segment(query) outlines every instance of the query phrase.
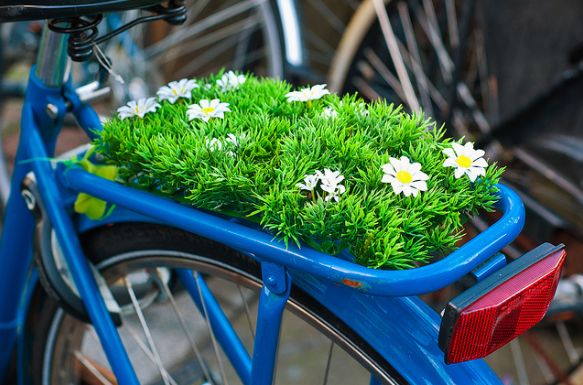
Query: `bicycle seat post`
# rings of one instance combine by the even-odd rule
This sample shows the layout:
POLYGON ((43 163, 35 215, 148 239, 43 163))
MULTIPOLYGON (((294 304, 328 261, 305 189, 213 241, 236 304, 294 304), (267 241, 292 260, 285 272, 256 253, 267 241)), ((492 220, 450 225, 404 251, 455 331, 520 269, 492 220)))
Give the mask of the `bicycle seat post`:
POLYGON ((45 86, 52 87, 59 87, 65 84, 69 76, 71 62, 67 53, 67 41, 68 35, 51 31, 45 24, 36 63, 35 75, 45 86))

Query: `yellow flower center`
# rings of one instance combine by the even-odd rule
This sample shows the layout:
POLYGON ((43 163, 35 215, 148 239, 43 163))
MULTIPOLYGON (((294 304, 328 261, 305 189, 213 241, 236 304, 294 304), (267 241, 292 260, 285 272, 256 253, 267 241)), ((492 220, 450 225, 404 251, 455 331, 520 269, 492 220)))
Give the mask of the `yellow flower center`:
POLYGON ((206 107, 201 110, 201 112, 206 113, 204 114, 208 115, 216 110, 214 109, 216 108, 210 107, 206 107))
POLYGON ((137 113, 141 112, 139 111, 139 107, 135 107, 136 114, 137 113))
POLYGON ((398 180, 402 183, 407 184, 411 182, 412 181, 412 177, 410 173, 406 171, 399 171, 396 176, 398 180))
POLYGON ((456 161, 459 166, 466 168, 470 167, 472 164, 472 162, 470 158, 464 155, 460 155, 457 159, 456 161))
POLYGON ((172 91, 174 94, 175 95, 177 95, 177 92, 174 88, 172 91))

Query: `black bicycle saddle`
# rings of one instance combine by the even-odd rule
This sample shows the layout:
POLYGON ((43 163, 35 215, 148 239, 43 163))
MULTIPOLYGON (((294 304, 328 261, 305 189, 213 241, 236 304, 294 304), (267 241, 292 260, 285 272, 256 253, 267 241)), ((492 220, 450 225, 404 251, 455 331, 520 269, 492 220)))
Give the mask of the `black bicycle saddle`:
POLYGON ((147 8, 164 2, 160 0, 53 0, 49 1, 43 0, 28 0, 24 2, 21 0, 0 0, 0 22, 11 22, 74 17, 114 12, 135 9, 147 8))

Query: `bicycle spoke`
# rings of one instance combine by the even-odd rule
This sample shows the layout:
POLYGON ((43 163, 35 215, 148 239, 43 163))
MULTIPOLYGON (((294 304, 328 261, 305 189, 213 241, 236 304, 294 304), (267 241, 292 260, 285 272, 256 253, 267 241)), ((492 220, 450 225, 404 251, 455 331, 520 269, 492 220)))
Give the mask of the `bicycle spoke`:
POLYGON ((423 107, 430 116, 435 116, 433 110, 428 92, 428 86, 426 83, 427 80, 421 67, 422 62, 420 56, 418 47, 415 38, 411 22, 407 5, 403 2, 398 2, 398 11, 405 34, 409 55, 412 55, 409 60, 415 60, 420 66, 413 66, 413 71, 414 71, 423 107))
POLYGON ((474 115, 474 120, 482 132, 489 132, 491 128, 490 122, 486 117, 484 111, 491 111, 490 105, 492 101, 492 93, 490 89, 490 84, 488 80, 487 60, 485 56, 485 51, 482 33, 476 30, 473 35, 473 50, 470 50, 472 53, 467 76, 464 84, 468 89, 467 95, 472 99, 461 99, 467 106, 471 108, 474 115), (475 84, 478 77, 482 102, 482 109, 478 108, 473 97, 475 91, 471 87, 475 84))
POLYGON ((326 385, 328 381, 328 377, 331 364, 332 355, 333 351, 334 343, 335 342, 331 341, 330 346, 327 362, 327 364, 325 369, 325 373, 323 383, 323 385, 326 385))
POLYGON ((314 51, 310 53, 310 62, 312 63, 316 63, 328 66, 330 63, 330 59, 331 55, 315 51, 314 51))
POLYGON ((189 7, 187 7, 187 25, 191 25, 192 21, 196 20, 198 16, 210 2, 212 0, 198 0, 194 2, 193 6, 189 7))
POLYGON ((510 345, 517 372, 518 377, 519 385, 530 385, 528 378, 527 371, 521 349, 520 344, 518 339, 514 339, 509 343, 510 345))
POLYGON ((358 88, 360 92, 365 95, 368 99, 372 100, 376 100, 381 99, 381 96, 360 77, 355 77, 352 81, 354 85, 358 88))
POLYGON ((166 370, 164 369, 158 352, 155 346, 149 327, 148 327, 139 303, 136 297, 130 280, 126 277, 124 279, 127 290, 130 297, 135 310, 138 317, 151 350, 154 356, 156 364, 161 375, 164 381, 165 385, 170 385, 169 382, 166 370))
POLYGON ((188 28, 179 30, 174 34, 160 41, 144 50, 144 56, 149 60, 158 55, 164 53, 167 49, 169 43, 178 44, 199 34, 214 26, 224 22, 250 9, 259 5, 260 1, 266 1, 264 0, 247 0, 220 11, 200 21, 189 26, 188 28))
MULTIPOLYGON (((157 364, 156 359, 152 353, 130 325, 126 323, 125 327, 142 352, 146 355, 151 362, 156 365, 157 364)), ((165 368, 162 368, 166 374, 169 380, 172 385, 177 385, 176 381, 172 378, 165 368)))
MULTIPOLYGON (((168 43, 167 47, 175 47, 179 42, 181 31, 185 29, 193 23, 191 22, 195 20, 198 16, 206 7, 211 0, 197 0, 192 7, 187 7, 186 21, 181 27, 175 28, 167 35, 166 39, 170 39, 168 43)), ((174 72, 175 68, 171 68, 169 72, 174 72)), ((169 49, 172 50, 172 48, 169 49)), ((176 64, 176 62, 173 63, 176 64)))
POLYGON ((245 62, 247 62, 246 55, 253 35, 260 27, 259 17, 257 16, 252 19, 257 19, 256 23, 251 23, 252 18, 248 18, 249 21, 247 25, 239 34, 239 42, 236 47, 234 57, 233 63, 230 68, 241 69, 243 68, 245 62), (257 25, 257 28, 253 29, 251 28, 257 25))
MULTIPOLYGON (((402 88, 398 80, 384 64, 372 49, 366 48, 364 55, 371 63, 383 78, 390 85, 400 98, 404 101, 406 100, 403 93, 402 88)), ((406 54, 403 57, 405 63, 409 69, 418 68, 414 71, 424 78, 423 84, 427 85, 427 91, 433 100, 443 112, 448 109, 448 105, 446 101, 438 90, 426 76, 418 62, 406 54)), ((401 52, 407 53, 406 49, 397 39, 401 52)))
POLYGON ((205 315, 206 322, 213 346, 215 354, 219 367, 224 384, 228 385, 228 383, 222 359, 221 359, 219 350, 217 342, 212 327, 202 292, 200 286, 198 271, 194 271, 193 274, 197 287, 203 309, 204 317, 205 315))
POLYGON ((572 365, 578 365, 580 358, 578 353, 574 346, 572 341, 570 337, 565 324, 564 321, 559 321, 555 323, 555 324, 561 340, 564 347, 568 355, 570 361, 572 365))
POLYGON ((451 83, 454 64, 446 50, 442 40, 438 31, 437 32, 428 21, 426 16, 424 16, 421 9, 414 8, 416 18, 432 45, 437 55, 443 78, 446 84, 451 83))
POLYGON ((482 132, 489 132, 491 129, 490 125, 487 120, 482 111, 479 109, 477 104, 466 84, 462 82, 458 83, 456 88, 458 94, 460 98, 468 108, 470 108, 472 116, 474 120, 482 132))
POLYGON ((455 49, 459 44, 459 35, 455 5, 455 0, 446 0, 445 3, 446 11, 448 26, 448 30, 450 41, 451 46, 455 49))
POLYGON ((85 355, 83 355, 80 351, 76 350, 74 353, 75 357, 78 361, 78 362, 82 364, 84 368, 88 370, 94 378, 104 385, 116 385, 108 380, 85 355))
POLYGON ((555 378, 566 385, 574 385, 570 379, 568 378, 568 374, 563 372, 563 371, 553 357, 544 349, 536 336, 529 331, 526 331, 523 335, 524 340, 528 343, 534 354, 539 356, 539 358, 543 360, 548 367, 550 371, 554 374, 555 378))
POLYGON ((246 316, 250 329, 251 337, 252 335, 253 341, 255 338, 255 330, 251 316, 250 310, 248 305, 247 300, 240 285, 237 285, 240 294, 243 302, 246 316))
POLYGON ((553 383, 555 378, 550 368, 547 364, 538 354, 534 354, 534 358, 537 365, 537 366, 543 375, 545 379, 546 383, 553 383))
POLYGON ((468 89, 473 93, 476 80, 478 76, 478 59, 479 61, 478 53, 478 49, 477 45, 478 43, 477 39, 478 39, 477 33, 474 33, 467 46, 467 50, 470 54, 469 57, 469 62, 464 81, 468 85, 468 89))
POLYGON ((203 371, 207 381, 211 381, 211 377, 207 367, 202 358, 202 356, 194 340, 194 338, 188 329, 182 313, 179 308, 172 293, 171 292, 166 282, 162 277, 162 273, 159 267, 155 269, 159 277, 164 289, 174 311, 178 318, 182 328, 197 359, 203 371))
POLYGON ((206 64, 207 64, 224 52, 236 45, 239 40, 237 36, 232 36, 232 37, 217 44, 213 48, 209 49, 202 54, 198 56, 196 61, 192 61, 187 65, 182 67, 180 71, 176 75, 177 79, 189 73, 193 73, 206 64))
MULTIPOLYGON (((438 31, 433 31, 433 27, 430 22, 424 19, 420 13, 422 11, 417 11, 417 17, 422 29, 424 29, 431 41, 434 49, 437 52, 439 60, 442 66, 446 70, 447 76, 444 72, 444 78, 447 82, 451 77, 453 70, 453 63, 443 44, 443 42, 438 31)), ((472 117, 482 132, 486 132, 490 131, 490 125, 483 112, 479 109, 475 100, 466 83, 461 82, 456 85, 456 91, 462 101, 471 111, 472 117)))
MULTIPOLYGON (((328 62, 330 61, 330 57, 334 56, 336 49, 323 39, 312 31, 307 31, 306 35, 308 39, 308 42, 315 46, 321 53, 325 54, 328 62)), ((315 52, 310 54, 310 59, 315 53, 319 52, 315 52)))
MULTIPOLYGON (((365 56, 369 62, 380 75, 402 100, 405 100, 405 96, 404 91, 401 84, 398 79, 394 76, 372 49, 367 49, 365 52, 365 56)), ((368 78, 373 78, 372 73, 370 76, 364 76, 368 78)), ((364 73, 365 75, 364 71, 360 71, 364 73)))
POLYGON ((239 36, 237 35, 247 31, 254 32, 257 28, 253 29, 254 27, 258 27, 258 16, 254 15, 213 32, 203 37, 194 40, 188 44, 178 46, 171 49, 164 55, 157 58, 155 62, 159 64, 163 64, 169 62, 173 62, 177 59, 214 44, 229 37, 239 36))
MULTIPOLYGON (((234 66, 231 68, 238 69, 244 69, 247 65, 257 61, 267 56, 264 48, 259 48, 247 53, 243 56, 236 60, 234 66)), ((221 67, 216 70, 213 70, 212 73, 215 73, 223 67, 221 67)))
POLYGON ((443 41, 442 36, 440 31, 434 6, 432 0, 422 0, 423 7, 429 24, 433 29, 435 31, 436 35, 440 41, 443 41))
POLYGON ((418 111, 420 107, 414 91, 401 54, 386 11, 383 0, 373 0, 373 3, 377 17, 380 23, 382 32, 393 61, 396 71, 404 92, 407 103, 412 111, 418 111))
POLYGON ((343 33, 346 26, 330 9, 325 3, 320 0, 311 0, 309 3, 319 14, 323 16, 323 19, 327 21, 339 34, 343 33))
POLYGON ((469 130, 464 118, 462 111, 458 108, 457 108, 453 110, 452 115, 452 123, 455 128, 460 135, 460 136, 464 136, 469 138, 473 136, 472 135, 469 130))
POLYGON ((362 77, 350 79, 348 90, 354 86, 359 92, 373 100, 380 96, 386 98, 389 103, 394 102, 407 105, 410 111, 415 111, 421 106, 426 114, 442 121, 448 121, 457 132, 456 136, 474 137, 477 132, 488 133, 496 116, 497 93, 496 79, 488 76, 488 66, 483 37, 479 29, 472 30, 468 37, 469 43, 464 45, 464 55, 460 69, 455 69, 451 51, 462 44, 457 17, 457 2, 449 0, 438 8, 434 0, 397 1, 393 7, 382 7, 382 0, 371 0, 377 22, 374 28, 380 27, 382 34, 371 42, 360 41, 361 47, 356 53, 352 66, 362 77), (386 45, 387 51, 381 49, 379 54, 379 44, 386 45), (456 84, 451 84, 456 73, 456 84), (452 105, 450 99, 460 102, 452 105))
POLYGON ((476 47, 476 55, 478 59, 478 68, 482 98, 482 102, 484 106, 483 111, 487 111, 489 115, 489 122, 494 126, 498 121, 498 109, 497 82, 494 76, 489 77, 488 60, 484 43, 484 37, 481 31, 475 31, 476 47))

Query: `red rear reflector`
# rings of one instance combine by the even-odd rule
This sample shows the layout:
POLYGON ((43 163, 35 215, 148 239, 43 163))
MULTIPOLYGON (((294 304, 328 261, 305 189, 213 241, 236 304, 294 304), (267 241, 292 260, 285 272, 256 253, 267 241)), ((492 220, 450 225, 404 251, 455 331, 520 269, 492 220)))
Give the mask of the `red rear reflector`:
POLYGON ((445 362, 449 364, 485 357, 518 336, 541 320, 546 312, 554 296, 561 273, 564 260, 566 254, 563 246, 555 247, 549 244, 544 244, 519 258, 472 287, 451 301, 446 308, 440 329, 439 346, 445 353, 445 362))

